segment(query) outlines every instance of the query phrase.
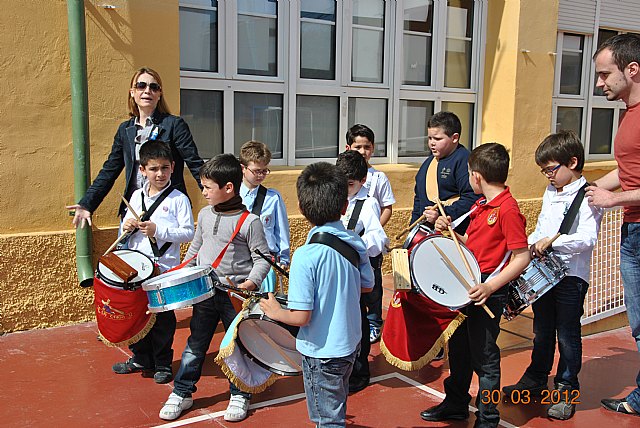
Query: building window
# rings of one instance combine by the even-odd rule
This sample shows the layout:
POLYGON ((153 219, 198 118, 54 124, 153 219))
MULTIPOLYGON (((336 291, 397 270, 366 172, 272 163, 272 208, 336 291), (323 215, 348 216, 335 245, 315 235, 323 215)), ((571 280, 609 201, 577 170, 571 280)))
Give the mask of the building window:
POLYGON ((238 13, 237 20, 237 70, 238 74, 265 76, 277 76, 278 24, 277 4, 276 0, 237 0, 238 13))
POLYGON ((472 41, 474 16, 473 9, 474 4, 473 0, 449 0, 447 8, 447 21, 444 83, 445 87, 454 88, 471 88, 472 41))
POLYGON ((383 79, 384 50, 385 2, 381 0, 353 0, 352 33, 352 54, 351 81, 358 82, 382 83, 383 79))
POLYGON ((214 0, 186 0, 181 2, 180 10, 180 70, 185 70, 218 72, 218 2, 214 0))
POLYGON ((339 110, 339 99, 336 97, 314 96, 299 95, 297 99, 296 118, 296 158, 335 158, 339 152, 338 147, 339 137, 338 132, 339 110))
POLYGON ((234 152, 238 154, 243 143, 251 140, 259 141, 267 145, 271 151, 273 160, 283 158, 283 151, 282 147, 283 141, 282 129, 283 119, 283 96, 279 94, 250 93, 236 92, 234 96, 234 152))
POLYGON ((348 124, 349 128, 355 124, 368 124, 369 127, 375 127, 374 134, 375 134, 374 151, 373 157, 387 157, 386 129, 387 117, 387 107, 388 103, 386 99, 358 98, 349 98, 348 103, 348 124))
POLYGON ((403 21, 403 46, 404 50, 403 61, 403 77, 402 84, 409 85, 431 86, 431 74, 433 35, 433 2, 429 0, 422 1, 410 2, 404 2, 403 21))
POLYGON ((300 78, 335 80, 336 34, 336 2, 331 0, 302 0, 300 11, 300 78))
POLYGON ((420 156, 429 156, 430 152, 428 148, 427 129, 427 121, 434 113, 434 101, 422 101, 400 100, 400 123, 398 147, 399 156, 405 156, 409 157, 420 156))
POLYGON ((581 35, 566 34, 563 38, 561 60, 560 83, 559 93, 565 95, 580 95, 582 92, 582 81, 584 57, 584 43, 585 37, 581 35))
POLYGON ((473 147, 473 139, 474 119, 475 113, 474 104, 469 103, 451 102, 443 101, 442 104, 441 111, 449 111, 455 113, 458 117, 460 119, 462 132, 461 133, 459 143, 464 146, 470 151, 473 147))
POLYGON ((200 156, 205 159, 211 158, 218 154, 223 153, 223 97, 222 92, 213 91, 182 89, 180 92, 180 105, 181 117, 189 124, 192 135, 197 145, 200 156))

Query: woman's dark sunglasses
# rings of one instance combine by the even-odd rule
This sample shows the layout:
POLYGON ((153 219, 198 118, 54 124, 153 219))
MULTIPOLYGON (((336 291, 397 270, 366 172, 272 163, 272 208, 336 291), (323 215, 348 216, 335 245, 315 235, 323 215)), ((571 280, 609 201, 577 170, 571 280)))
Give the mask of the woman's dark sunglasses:
POLYGON ((147 85, 151 91, 156 92, 160 90, 161 88, 159 84, 155 83, 149 83, 141 81, 135 84, 135 88, 142 91, 146 89, 147 85))

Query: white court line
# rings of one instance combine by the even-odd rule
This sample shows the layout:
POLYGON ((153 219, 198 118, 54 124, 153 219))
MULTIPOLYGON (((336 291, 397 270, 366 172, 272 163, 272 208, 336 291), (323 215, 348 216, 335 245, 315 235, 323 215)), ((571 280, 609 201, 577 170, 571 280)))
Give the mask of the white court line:
MULTIPOLYGON (((371 384, 389 379, 395 378, 438 398, 444 399, 445 394, 418 382, 404 375, 397 372, 394 372, 371 378, 370 382, 371 384)), ((224 416, 225 410, 213 413, 207 414, 190 418, 156 426, 155 428, 169 428, 185 426, 193 423, 216 419, 224 416)), ((283 397, 254 404, 249 406, 250 410, 276 405, 292 401, 306 398, 304 393, 283 397)), ((519 428, 501 419, 500 424, 506 428, 519 428)), ((477 409, 470 405, 469 410, 474 413, 477 409)))

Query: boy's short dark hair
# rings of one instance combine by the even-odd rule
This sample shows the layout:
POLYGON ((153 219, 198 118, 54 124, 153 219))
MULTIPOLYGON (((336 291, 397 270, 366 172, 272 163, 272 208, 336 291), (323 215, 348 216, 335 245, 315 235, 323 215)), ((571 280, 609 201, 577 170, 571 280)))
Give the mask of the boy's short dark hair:
POLYGON ((319 162, 307 166, 302 172, 297 180, 297 193, 300 211, 306 219, 316 226, 321 226, 328 222, 337 221, 341 218, 342 210, 347 202, 348 190, 347 180, 346 176, 338 171, 337 167, 326 162, 319 162))
POLYGON ((346 136, 346 142, 349 147, 355 142, 355 138, 359 136, 359 137, 363 137, 368 139, 372 145, 375 143, 374 138, 375 140, 374 133, 368 126, 361 124, 355 124, 347 131, 346 136))
POLYGON ((585 160, 584 149, 579 137, 573 130, 562 130, 554 134, 551 134, 545 138, 537 148, 535 154, 535 161, 540 166, 544 166, 550 162, 557 162, 562 165, 568 166, 574 156, 577 160, 575 171, 582 172, 585 160))
POLYGON ((200 169, 200 177, 211 180, 218 184, 219 188, 220 188, 229 182, 233 183, 235 195, 239 194, 240 186, 243 178, 241 165, 238 159, 232 154, 219 154, 206 162, 200 169))
POLYGON ((441 111, 436 113, 428 120, 427 124, 427 128, 441 128, 445 133, 449 137, 456 133, 461 135, 462 127, 461 123, 457 115, 451 112, 447 111, 441 111))
POLYGON ((140 148, 139 154, 140 162, 140 166, 146 166, 150 160, 155 159, 159 159, 168 160, 169 162, 173 162, 173 157, 171 149, 168 143, 164 141, 158 140, 151 140, 143 144, 140 148))
POLYGON ((240 150, 239 159, 242 165, 247 166, 251 162, 258 162, 268 164, 270 163, 272 155, 271 152, 266 144, 256 141, 248 141, 242 145, 240 150))
POLYGON ((614 36, 604 41, 597 49, 593 56, 594 61, 603 50, 608 49, 612 52, 613 59, 620 71, 624 71, 627 65, 632 62, 636 62, 640 63, 640 35, 629 33, 625 33, 614 36))
POLYGON ((336 166, 338 170, 344 174, 348 180, 354 180, 361 181, 367 177, 368 168, 366 160, 359 152, 352 150, 348 150, 339 154, 336 161, 336 166))
POLYGON ((487 143, 479 146, 472 150, 468 159, 469 169, 476 172, 480 173, 487 183, 505 183, 508 175, 510 158, 507 149, 502 145, 498 143, 487 143))

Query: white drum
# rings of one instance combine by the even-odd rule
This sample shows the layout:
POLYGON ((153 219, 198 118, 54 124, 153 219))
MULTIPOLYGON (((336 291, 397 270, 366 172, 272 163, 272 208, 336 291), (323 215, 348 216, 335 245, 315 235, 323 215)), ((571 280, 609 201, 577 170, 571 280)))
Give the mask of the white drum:
POLYGON ((274 373, 284 376, 296 376, 302 374, 302 357, 296 348, 296 342, 297 328, 275 321, 265 316, 257 300, 250 303, 248 314, 239 322, 238 326, 236 342, 240 347, 245 355, 262 367, 274 373))
POLYGON ((96 275, 105 285, 128 290, 134 290, 140 288, 143 282, 149 279, 155 275, 157 271, 153 262, 147 255, 135 250, 123 249, 112 252, 138 272, 138 275, 130 281, 126 282, 118 276, 110 269, 105 265, 99 262, 96 271, 96 275))
POLYGON ((465 257, 473 272, 473 278, 468 272, 453 240, 438 234, 433 234, 424 237, 412 247, 410 255, 410 268, 412 283, 417 291, 437 303, 453 310, 459 309, 471 303, 467 289, 437 250, 436 246, 445 254, 468 284, 472 286, 480 282, 481 275, 479 266, 474 256, 464 245, 460 244, 465 257))

